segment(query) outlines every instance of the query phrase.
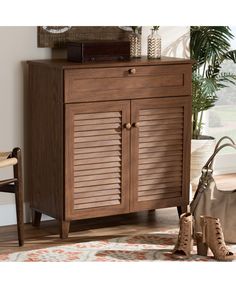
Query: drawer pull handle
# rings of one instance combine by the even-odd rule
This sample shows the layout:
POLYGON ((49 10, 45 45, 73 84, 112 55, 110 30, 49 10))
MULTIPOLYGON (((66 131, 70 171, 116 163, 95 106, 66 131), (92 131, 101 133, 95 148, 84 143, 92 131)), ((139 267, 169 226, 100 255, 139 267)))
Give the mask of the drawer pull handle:
POLYGON ((133 74, 132 75, 136 74, 136 69, 134 68, 132 68, 128 70, 129 74, 133 74))
POLYGON ((140 127, 140 123, 139 122, 135 122, 133 125, 134 127, 139 128, 140 127))
POLYGON ((126 129, 130 130, 131 128, 131 124, 130 123, 126 123, 125 126, 126 129))

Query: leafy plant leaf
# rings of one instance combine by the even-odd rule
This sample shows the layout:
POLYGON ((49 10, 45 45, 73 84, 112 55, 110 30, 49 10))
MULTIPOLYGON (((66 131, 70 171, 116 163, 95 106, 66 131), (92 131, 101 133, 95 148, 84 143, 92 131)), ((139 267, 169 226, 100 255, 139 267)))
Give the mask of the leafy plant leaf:
POLYGON ((235 83, 236 79, 236 75, 232 73, 221 73, 221 64, 226 60, 230 60, 236 63, 236 50, 230 50, 230 41, 233 37, 230 28, 227 26, 191 26, 190 33, 190 57, 196 61, 192 69, 193 70, 192 77, 192 89, 193 99, 192 103, 193 119, 193 137, 198 138, 201 131, 202 124, 202 112, 211 108, 214 106, 217 99, 217 91, 235 83), (200 118, 198 114, 201 114, 200 118))

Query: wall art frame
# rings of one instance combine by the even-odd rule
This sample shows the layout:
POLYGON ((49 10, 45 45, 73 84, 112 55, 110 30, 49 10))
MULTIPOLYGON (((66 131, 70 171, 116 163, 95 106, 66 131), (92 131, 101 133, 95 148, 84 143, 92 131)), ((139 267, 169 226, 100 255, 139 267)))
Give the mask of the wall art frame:
POLYGON ((59 48, 65 48, 68 41, 78 41, 111 40, 128 40, 131 29, 127 26, 38 26, 37 29, 38 43, 38 47, 59 48))

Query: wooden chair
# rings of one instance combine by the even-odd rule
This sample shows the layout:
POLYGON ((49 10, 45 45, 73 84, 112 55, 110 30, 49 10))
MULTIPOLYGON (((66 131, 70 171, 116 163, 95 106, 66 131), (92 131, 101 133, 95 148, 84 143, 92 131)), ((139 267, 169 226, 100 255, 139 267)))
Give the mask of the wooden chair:
POLYGON ((15 148, 10 152, 0 152, 0 168, 2 168, 12 166, 13 168, 13 178, 12 179, 0 180, 0 192, 15 193, 16 207, 17 222, 18 238, 19 244, 21 247, 24 243, 24 224, 23 201, 23 188, 22 169, 21 152, 20 148, 15 148))

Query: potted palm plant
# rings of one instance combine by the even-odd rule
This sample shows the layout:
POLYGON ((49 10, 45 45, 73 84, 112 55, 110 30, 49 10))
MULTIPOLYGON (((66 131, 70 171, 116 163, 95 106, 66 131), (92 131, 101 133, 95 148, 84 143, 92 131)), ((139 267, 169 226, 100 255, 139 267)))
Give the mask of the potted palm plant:
POLYGON ((236 75, 231 73, 221 72, 221 66, 224 60, 232 60, 236 64, 236 50, 230 50, 230 40, 234 37, 231 32, 231 29, 227 26, 191 26, 190 31, 190 53, 191 57, 196 63, 193 65, 192 76, 192 139, 191 174, 191 182, 198 178, 202 167, 209 156, 215 144, 213 137, 205 136, 202 135, 203 121, 203 112, 214 106, 218 98, 217 96, 217 92, 230 84, 235 84, 236 75))

